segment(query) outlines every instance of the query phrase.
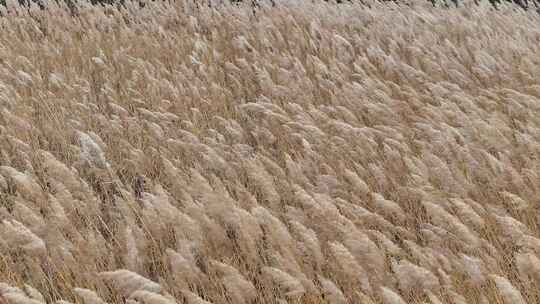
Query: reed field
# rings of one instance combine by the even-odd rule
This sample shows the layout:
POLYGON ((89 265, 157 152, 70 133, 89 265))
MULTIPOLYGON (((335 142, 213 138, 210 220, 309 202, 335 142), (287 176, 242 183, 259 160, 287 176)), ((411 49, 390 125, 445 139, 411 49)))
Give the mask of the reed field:
POLYGON ((249 3, 198 5, 192 1, 160 2, 126 2, 124 6, 95 6, 81 2, 70 8, 50 0, 42 11, 35 3, 25 8, 10 0, 0 10, 0 304, 211 304, 406 304, 520 304, 540 302, 540 15, 503 2, 497 10, 488 2, 461 1, 458 8, 433 7, 429 1, 413 0, 405 4, 368 2, 363 4, 284 0, 254 8, 249 3))

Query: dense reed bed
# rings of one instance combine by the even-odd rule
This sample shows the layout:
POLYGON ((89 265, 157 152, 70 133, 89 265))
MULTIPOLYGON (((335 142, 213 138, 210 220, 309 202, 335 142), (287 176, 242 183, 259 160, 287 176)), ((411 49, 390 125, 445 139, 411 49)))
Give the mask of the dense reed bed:
POLYGON ((51 1, 45 10, 21 8, 9 0, 0 20, 0 303, 20 304, 67 303, 191 304, 312 303, 432 303, 487 303, 515 304, 540 302, 540 80, 540 22, 538 14, 503 5, 495 12, 487 2, 476 7, 471 1, 454 10, 434 9, 428 1, 414 1, 407 7, 384 2, 364 5, 285 1, 253 11, 250 5, 195 7, 188 2, 133 4, 120 9, 79 4, 75 15, 51 1))

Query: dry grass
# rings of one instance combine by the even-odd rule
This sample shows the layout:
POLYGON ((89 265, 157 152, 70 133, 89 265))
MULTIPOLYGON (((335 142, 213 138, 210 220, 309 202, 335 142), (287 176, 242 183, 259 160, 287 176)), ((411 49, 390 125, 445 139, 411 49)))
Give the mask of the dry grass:
POLYGON ((509 7, 494 12, 488 4, 449 10, 433 9, 427 1, 414 2, 410 7, 314 4, 292 1, 253 13, 249 6, 195 9, 187 3, 166 4, 150 3, 141 10, 134 3, 121 10, 80 5, 76 18, 51 3, 47 11, 15 7, 11 1, 0 19, 0 290, 1 303, 131 303, 229 303, 240 304, 265 303, 493 303, 540 303, 540 79, 540 25, 538 15, 509 7))

